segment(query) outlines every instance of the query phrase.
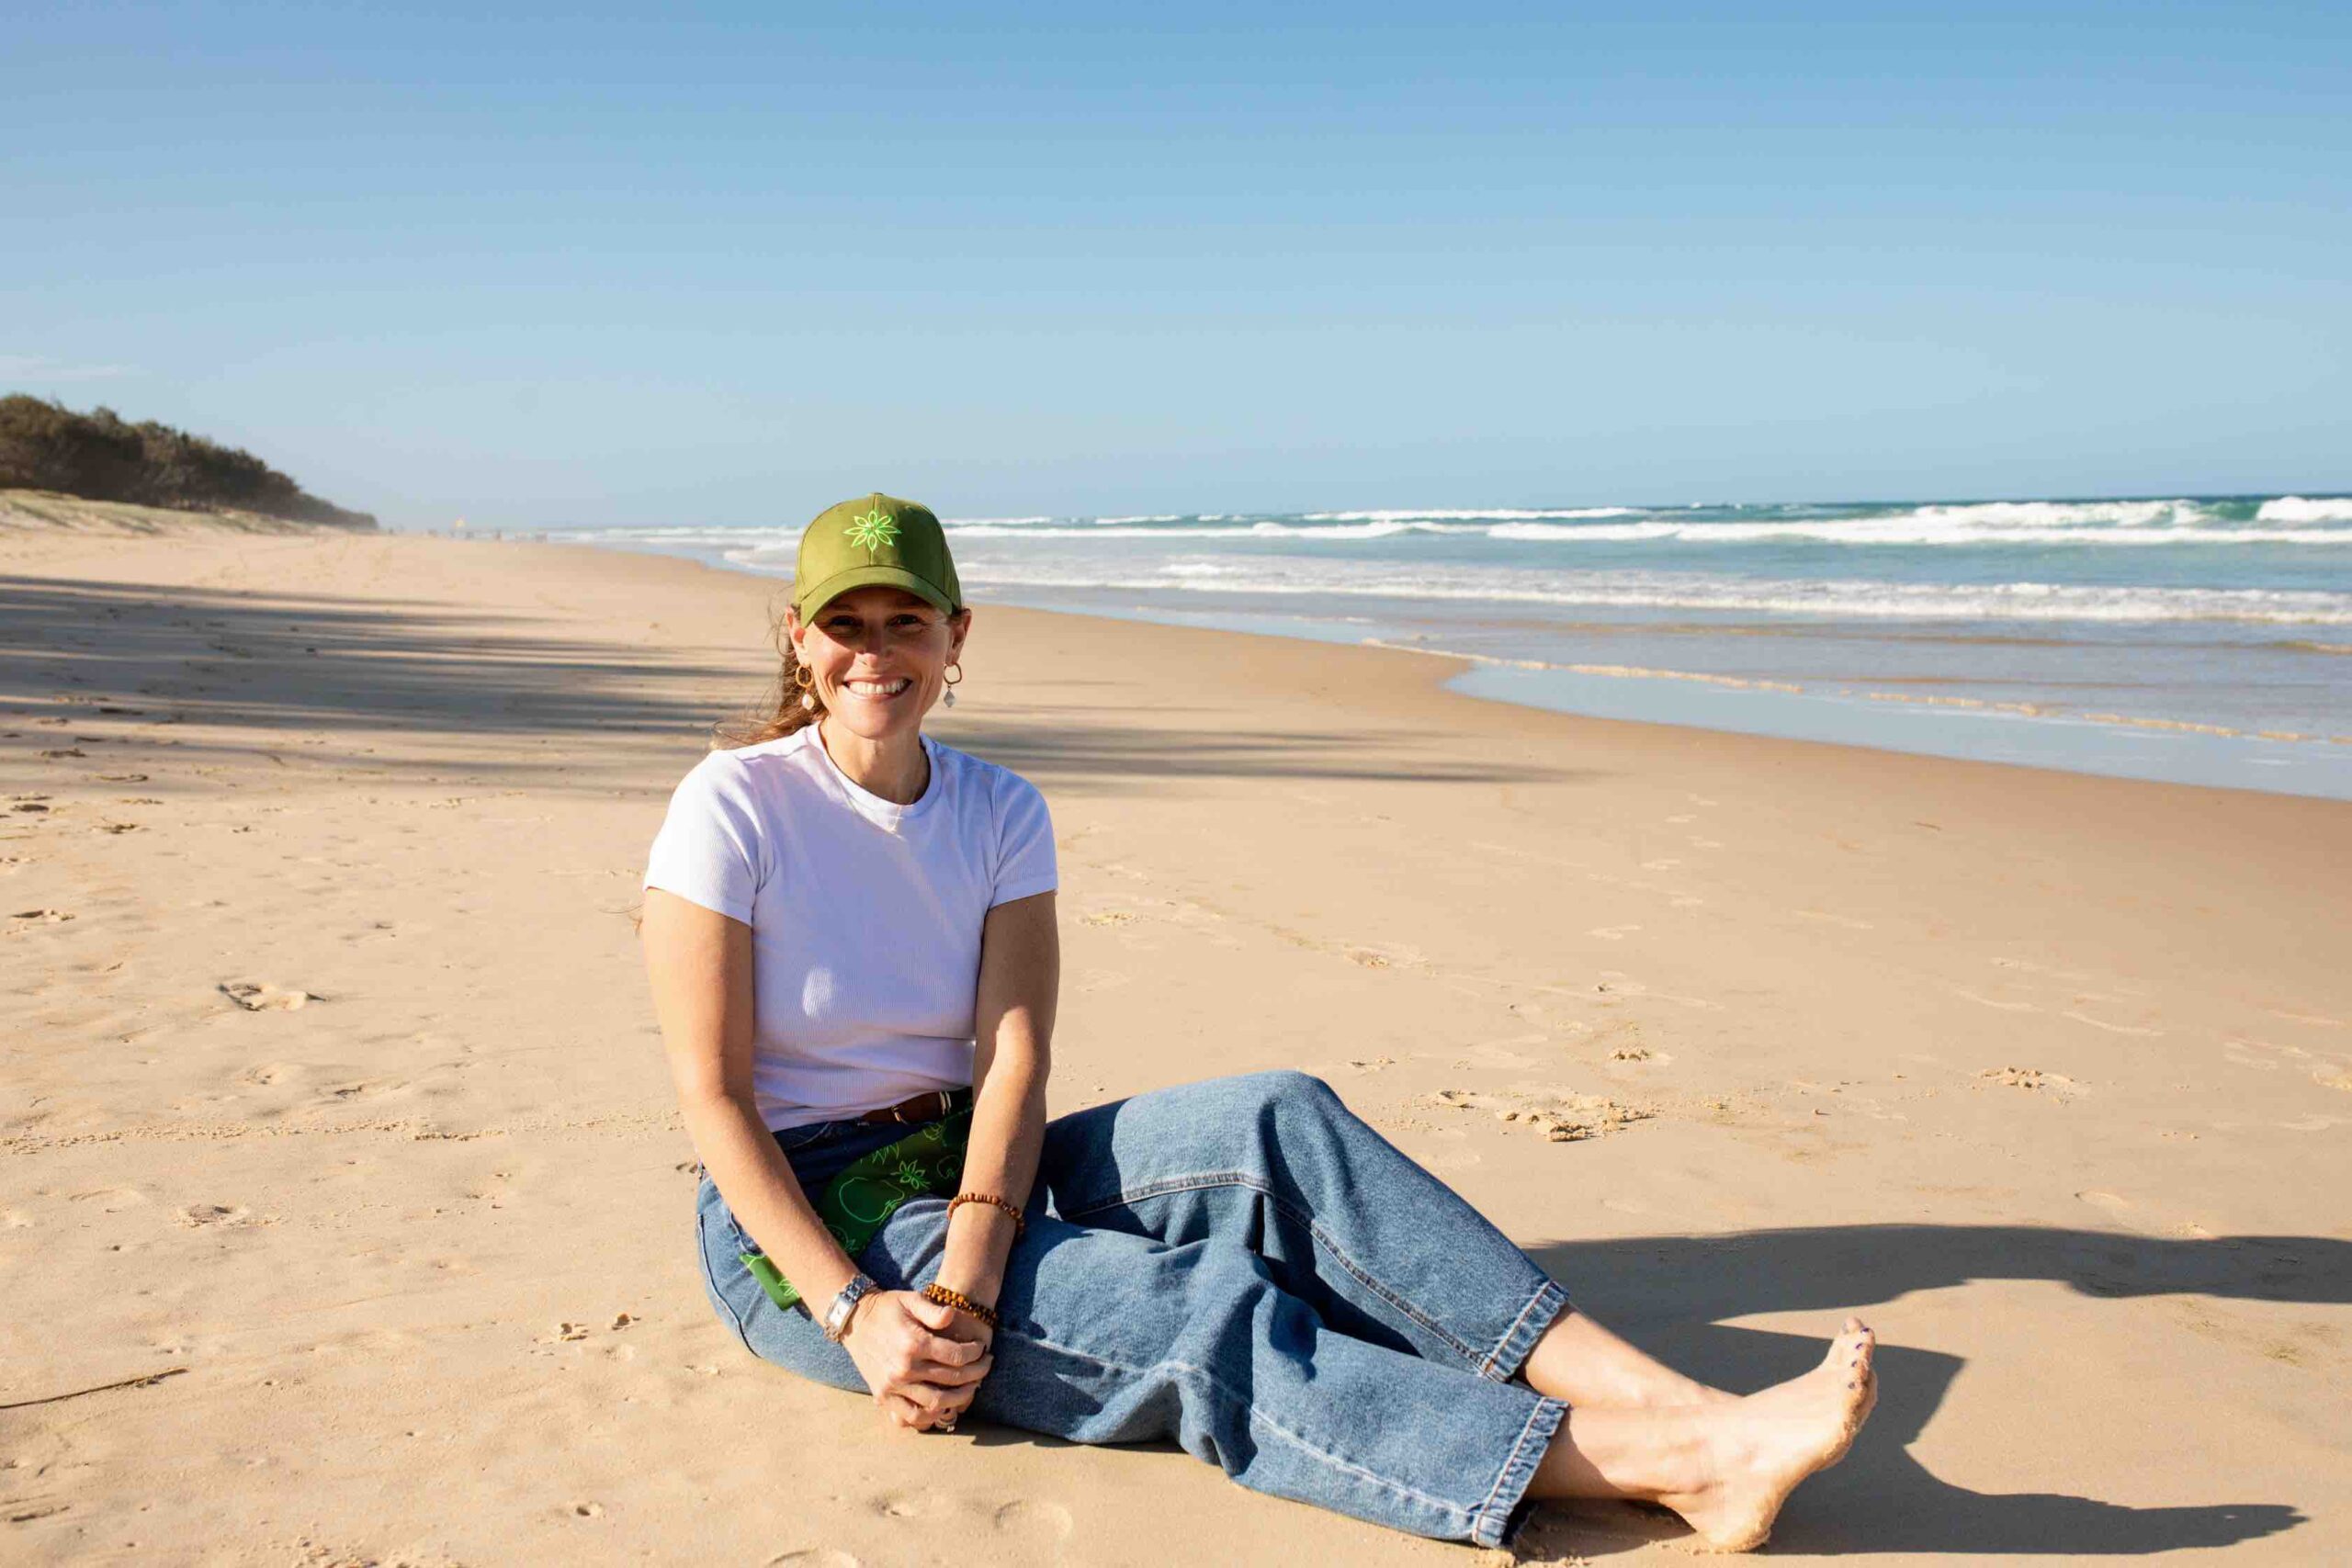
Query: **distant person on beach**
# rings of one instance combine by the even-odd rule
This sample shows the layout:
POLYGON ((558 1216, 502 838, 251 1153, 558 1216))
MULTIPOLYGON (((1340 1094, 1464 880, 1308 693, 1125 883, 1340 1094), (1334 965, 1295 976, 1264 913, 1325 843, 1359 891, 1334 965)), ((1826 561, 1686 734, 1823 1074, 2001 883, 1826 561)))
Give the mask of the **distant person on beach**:
POLYGON ((963 1415, 1091 1445, 1171 1438, 1246 1485, 1422 1535, 1499 1546, 1536 1499, 1631 1498, 1664 1504, 1718 1550, 1758 1546, 1794 1485, 1843 1456, 1876 1400, 1871 1330, 1849 1317, 1815 1371, 1744 1398, 1694 1382, 1653 1360, 1571 1306, 1564 1290, 1455 1193, 1354 1117, 1323 1082, 1280 1070, 1161 1089, 1046 1121, 1046 1092, 1058 981, 1055 850, 1046 802, 1027 781, 922 735, 933 703, 952 704, 972 622, 939 521, 927 508, 876 493, 826 510, 800 539, 776 710, 696 764, 677 788, 650 856, 642 930, 655 1003, 688 1129, 706 1171, 697 1192, 699 1250, 713 1306, 752 1353, 806 1377, 872 1395, 887 1417, 917 1431, 952 1431, 963 1415))

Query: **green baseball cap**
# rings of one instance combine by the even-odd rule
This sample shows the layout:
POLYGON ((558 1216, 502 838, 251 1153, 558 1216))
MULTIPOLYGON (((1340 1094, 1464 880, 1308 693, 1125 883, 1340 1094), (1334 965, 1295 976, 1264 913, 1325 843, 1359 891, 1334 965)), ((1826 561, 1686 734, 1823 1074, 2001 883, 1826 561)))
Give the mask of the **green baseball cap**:
POLYGON ((918 503, 872 491, 868 496, 837 503, 818 515, 801 535, 797 559, 792 603, 802 622, 837 595, 860 587, 881 584, 901 588, 952 614, 961 607, 960 586, 942 525, 933 511, 918 503))

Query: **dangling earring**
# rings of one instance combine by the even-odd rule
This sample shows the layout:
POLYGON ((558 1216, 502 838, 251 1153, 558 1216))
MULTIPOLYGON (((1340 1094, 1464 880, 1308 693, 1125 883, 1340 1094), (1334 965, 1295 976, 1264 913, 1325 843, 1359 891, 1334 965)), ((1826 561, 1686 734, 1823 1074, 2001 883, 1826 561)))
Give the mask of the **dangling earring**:
POLYGON ((805 711, 814 712, 819 705, 813 689, 813 678, 806 666, 796 666, 795 683, 801 691, 799 705, 805 711))
POLYGON ((944 705, 952 709, 956 705, 956 699, 954 688, 963 678, 959 661, 947 667, 953 677, 945 680, 946 690, 944 694, 944 705))

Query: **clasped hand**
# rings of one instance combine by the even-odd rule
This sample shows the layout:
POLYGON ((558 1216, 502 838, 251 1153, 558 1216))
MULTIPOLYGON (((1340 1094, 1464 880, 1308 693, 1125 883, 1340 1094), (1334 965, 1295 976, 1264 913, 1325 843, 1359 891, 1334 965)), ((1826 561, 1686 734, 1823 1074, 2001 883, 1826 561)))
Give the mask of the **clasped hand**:
POLYGON ((911 1292, 883 1292, 870 1295, 858 1304, 842 1341, 882 1411, 900 1426, 920 1431, 952 1424, 972 1401, 992 1365, 992 1330, 954 1308, 911 1292))

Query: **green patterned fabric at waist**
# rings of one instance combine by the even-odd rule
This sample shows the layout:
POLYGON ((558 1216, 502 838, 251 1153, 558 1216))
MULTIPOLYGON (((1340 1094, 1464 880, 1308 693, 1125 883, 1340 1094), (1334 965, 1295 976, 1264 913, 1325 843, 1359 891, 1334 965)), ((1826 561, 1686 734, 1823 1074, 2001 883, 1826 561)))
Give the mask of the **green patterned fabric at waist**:
MULTIPOLYGON (((920 1196, 953 1197, 960 1182, 970 1128, 971 1107, 967 1100, 941 1120, 927 1123, 907 1137, 860 1156, 834 1177, 814 1199, 818 1216, 853 1260, 858 1258, 894 1212, 908 1200, 920 1196)), ((779 1307, 789 1308, 803 1302, 801 1294, 761 1251, 743 1251, 738 1257, 779 1307)))

